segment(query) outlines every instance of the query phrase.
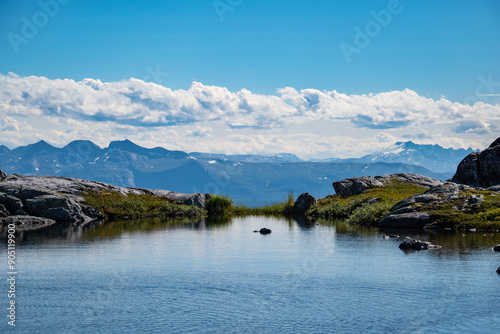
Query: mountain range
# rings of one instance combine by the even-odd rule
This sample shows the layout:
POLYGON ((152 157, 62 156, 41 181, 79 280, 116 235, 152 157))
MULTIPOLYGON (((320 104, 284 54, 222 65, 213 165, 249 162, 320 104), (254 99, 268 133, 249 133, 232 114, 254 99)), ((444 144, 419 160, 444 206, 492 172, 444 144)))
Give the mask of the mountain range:
POLYGON ((174 151, 158 147, 150 149, 139 146, 128 140, 111 142, 108 147, 102 148, 89 141, 72 141, 61 149, 42 141, 10 150, 7 146, 0 145, 0 169, 9 174, 16 173, 26 175, 49 175, 73 177, 109 183, 120 186, 154 188, 189 193, 198 192, 227 194, 237 202, 252 206, 283 200, 289 190, 297 195, 306 191, 317 197, 322 197, 333 193, 332 182, 341 179, 366 175, 377 175, 397 173, 414 173, 441 179, 446 179, 452 177, 458 163, 473 150, 445 149, 438 145, 421 145, 410 142, 397 143, 386 149, 357 159, 333 159, 325 161, 305 161, 292 154, 285 153, 267 156, 259 155, 232 155, 174 151))

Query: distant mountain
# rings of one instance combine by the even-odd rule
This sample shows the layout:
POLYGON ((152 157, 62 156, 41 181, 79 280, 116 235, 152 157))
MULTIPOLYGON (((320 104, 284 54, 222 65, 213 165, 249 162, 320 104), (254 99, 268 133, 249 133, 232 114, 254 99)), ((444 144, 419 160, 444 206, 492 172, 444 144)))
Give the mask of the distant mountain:
POLYGON ((0 145, 0 154, 4 154, 10 152, 10 149, 7 147, 3 145, 0 145))
POLYGON ((43 141, 11 150, 0 148, 0 169, 10 174, 17 173, 27 175, 49 175, 73 177, 109 183, 121 186, 163 189, 186 193, 198 192, 227 194, 237 202, 252 205, 264 204, 283 200, 289 190, 293 190, 296 196, 303 192, 309 192, 318 198, 334 193, 332 182, 340 179, 365 175, 376 175, 409 172, 442 179, 450 178, 453 173, 435 173, 423 167, 399 162, 392 163, 380 162, 376 159, 372 161, 306 162, 291 154, 279 154, 271 156, 245 155, 233 155, 194 153, 190 154, 180 151, 172 151, 161 148, 148 149, 126 140, 111 142, 108 147, 102 148, 89 141, 74 141, 62 148, 57 148, 43 141))
POLYGON ((438 145, 422 145, 409 142, 398 142, 385 149, 363 157, 359 160, 365 163, 381 162, 396 163, 405 163, 418 166, 422 166, 432 171, 440 173, 454 173, 459 163, 469 154, 475 151, 470 148, 463 149, 444 148, 438 145))
POLYGON ((461 160, 471 153, 475 151, 470 148, 466 150, 462 149, 444 148, 438 145, 425 145, 417 144, 410 141, 406 142, 398 142, 384 149, 359 158, 343 159, 329 159, 323 161, 333 162, 368 163, 384 162, 385 163, 402 163, 424 167, 434 172, 438 173, 453 174, 461 160))
POLYGON ((303 161, 294 154, 287 153, 283 153, 272 155, 229 155, 223 154, 205 153, 193 152, 188 155, 198 158, 206 160, 208 159, 212 160, 231 161, 241 162, 260 163, 280 163, 299 162, 303 161))

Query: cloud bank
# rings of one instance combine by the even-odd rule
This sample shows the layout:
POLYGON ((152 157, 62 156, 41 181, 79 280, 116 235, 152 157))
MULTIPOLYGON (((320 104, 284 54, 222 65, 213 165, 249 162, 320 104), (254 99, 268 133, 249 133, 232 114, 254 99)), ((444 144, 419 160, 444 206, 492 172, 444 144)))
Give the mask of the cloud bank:
POLYGON ((409 89, 373 94, 351 95, 314 89, 297 90, 290 87, 279 89, 276 95, 255 94, 245 88, 234 93, 226 88, 194 82, 188 90, 177 90, 133 78, 117 82, 103 82, 93 79, 79 81, 31 76, 24 78, 10 72, 7 76, 0 73, 0 143, 12 146, 31 143, 40 138, 61 146, 74 139, 91 139, 103 145, 114 139, 128 138, 144 145, 163 146, 190 151, 217 151, 227 153, 266 153, 289 152, 301 155, 335 156, 358 155, 377 149, 393 140, 410 137, 453 146, 470 146, 472 136, 483 135, 483 139, 472 141, 473 146, 482 146, 495 137, 500 117, 500 106, 478 102, 473 105, 462 104, 442 98, 437 100, 424 97, 409 89), (240 149, 247 151, 232 152, 240 149))

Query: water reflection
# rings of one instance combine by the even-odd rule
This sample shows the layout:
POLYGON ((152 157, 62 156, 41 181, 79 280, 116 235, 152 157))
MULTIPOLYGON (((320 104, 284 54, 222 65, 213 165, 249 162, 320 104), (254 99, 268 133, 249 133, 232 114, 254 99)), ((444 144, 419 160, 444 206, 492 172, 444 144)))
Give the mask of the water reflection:
MULTIPOLYGON (((57 224, 40 230, 24 231, 18 231, 17 236, 18 240, 25 244, 36 243, 61 243, 88 242, 119 237, 126 233, 147 233, 170 229, 191 229, 199 231, 212 230, 229 230, 235 221, 244 220, 249 217, 210 216, 193 219, 189 218, 182 219, 176 218, 150 218, 97 222, 93 222, 85 224, 57 224)), ((361 226, 348 224, 343 220, 314 219, 304 216, 295 216, 293 217, 279 217, 279 221, 288 226, 289 230, 297 229, 302 232, 313 231, 317 228, 331 228, 337 236, 346 236, 356 238, 381 238, 385 235, 398 235, 400 238, 388 239, 393 242, 409 237, 429 242, 433 244, 442 246, 442 250, 452 250, 464 254, 474 250, 491 248, 496 244, 500 244, 500 233, 436 231, 430 230, 382 229, 370 226, 361 226)), ((0 231, 0 236, 4 241, 7 237, 6 231, 0 231)), ((433 253, 442 255, 443 251, 433 253)), ((249 226, 249 230, 254 228, 249 226)))

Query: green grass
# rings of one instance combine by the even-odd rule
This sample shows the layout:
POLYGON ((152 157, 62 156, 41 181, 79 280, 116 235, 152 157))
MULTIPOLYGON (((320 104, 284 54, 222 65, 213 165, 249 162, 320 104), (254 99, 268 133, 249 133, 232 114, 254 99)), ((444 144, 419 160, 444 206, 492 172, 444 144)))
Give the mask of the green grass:
POLYGON ((227 215, 232 214, 233 210, 233 200, 229 196, 225 195, 211 195, 206 202, 205 208, 208 214, 211 215, 215 214, 220 215, 227 215))
POLYGON ((284 201, 275 203, 268 205, 252 208, 242 205, 235 206, 232 211, 234 215, 279 215, 288 216, 292 214, 292 209, 295 202, 293 191, 289 191, 284 201))
POLYGON ((488 191, 470 190, 466 190, 459 193, 458 198, 450 202, 445 203, 433 202, 419 206, 419 210, 424 210, 429 212, 431 216, 436 222, 436 224, 444 228, 450 228, 458 230, 464 230, 472 228, 487 231, 495 231, 500 229, 500 194, 488 191), (485 200, 480 204, 470 204, 469 199, 471 195, 483 195, 485 200))
MULTIPOLYGON (((395 180, 386 186, 367 189, 364 193, 346 198, 339 197, 334 195, 320 200, 308 211, 308 215, 327 218, 344 219, 347 223, 363 225, 376 225, 383 216, 387 215, 393 205, 406 198, 424 192, 426 188, 413 184, 395 180)), ((464 230, 474 228, 485 231, 493 231, 500 230, 500 193, 470 189, 460 192, 457 198, 451 201, 433 201, 429 203, 418 203, 412 205, 419 211, 428 212, 438 226, 442 228, 451 228, 455 230, 464 230), (479 204, 472 204, 468 201, 471 195, 484 195, 484 201, 479 204)))
POLYGON ((195 206, 189 206, 171 200, 165 197, 159 197, 151 195, 142 195, 132 194, 124 195, 117 192, 103 191, 89 191, 81 194, 84 199, 86 204, 93 207, 101 212, 109 219, 148 217, 192 217, 204 215, 205 211, 195 206))
POLYGON ((240 216, 249 215, 290 215, 295 201, 292 190, 287 195, 286 199, 282 202, 274 203, 274 204, 251 208, 245 205, 235 205, 232 199, 225 195, 211 195, 206 204, 206 210, 209 215, 242 215, 240 216))
POLYGON ((364 193, 350 197, 344 198, 334 195, 319 200, 308 212, 309 215, 314 216, 328 218, 342 218, 347 219, 347 223, 365 225, 376 225, 381 218, 389 213, 391 207, 398 202, 413 195, 423 193, 427 188, 395 179, 391 182, 383 187, 376 187, 367 189, 364 193))

